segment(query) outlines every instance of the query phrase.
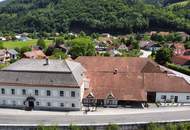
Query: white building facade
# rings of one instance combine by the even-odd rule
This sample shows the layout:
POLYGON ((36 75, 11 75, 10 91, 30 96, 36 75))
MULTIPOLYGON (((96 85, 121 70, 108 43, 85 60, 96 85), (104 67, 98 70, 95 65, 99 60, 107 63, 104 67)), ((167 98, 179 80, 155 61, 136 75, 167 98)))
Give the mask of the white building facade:
POLYGON ((61 111, 80 110, 81 108, 84 89, 84 82, 85 78, 84 73, 84 68, 78 63, 71 61, 51 61, 46 65, 42 65, 40 68, 40 64, 45 60, 23 59, 15 63, 6 68, 0 72, 0 107, 11 108, 17 108, 29 110, 35 109, 38 110, 52 110, 61 111), (32 69, 27 67, 31 65, 32 69), (34 68, 38 65, 37 69, 34 68), (6 76, 8 78, 5 80, 6 76))
POLYGON ((169 93, 165 92, 166 93, 162 92, 157 92, 156 95, 156 102, 166 102, 181 103, 186 103, 190 104, 190 93, 173 93, 171 92, 172 93, 167 92, 169 93))

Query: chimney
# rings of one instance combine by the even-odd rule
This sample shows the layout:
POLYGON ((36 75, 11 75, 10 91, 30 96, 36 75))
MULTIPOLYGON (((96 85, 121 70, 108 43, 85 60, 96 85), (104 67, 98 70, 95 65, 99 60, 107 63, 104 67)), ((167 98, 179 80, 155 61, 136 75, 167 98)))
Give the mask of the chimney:
POLYGON ((114 68, 114 70, 113 74, 117 74, 118 72, 118 68, 114 68))

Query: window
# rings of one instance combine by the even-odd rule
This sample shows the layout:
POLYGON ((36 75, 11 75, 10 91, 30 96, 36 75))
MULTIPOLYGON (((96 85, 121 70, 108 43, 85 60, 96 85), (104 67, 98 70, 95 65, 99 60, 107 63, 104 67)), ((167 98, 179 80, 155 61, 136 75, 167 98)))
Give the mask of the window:
POLYGON ((72 103, 72 107, 75 107, 75 105, 76 104, 72 103))
POLYGON ((161 99, 166 100, 166 95, 163 95, 162 94, 161 99))
POLYGON ((64 107, 64 103, 60 103, 60 106, 63 107, 64 107))
POLYGON ((3 87, 1 90, 1 94, 5 94, 5 89, 3 87))
POLYGON ((14 95, 15 95, 15 89, 11 89, 11 94, 14 95))
POLYGON ((75 91, 71 91, 71 97, 75 97, 75 91))
POLYGON ((108 100, 107 103, 107 105, 113 105, 113 100, 108 100))
POLYGON ((38 96, 39 95, 39 91, 37 90, 35 90, 35 95, 38 96))
POLYGON ((6 100, 3 100, 3 105, 6 105, 6 100))
POLYGON ((26 90, 24 89, 22 89, 22 95, 26 95, 26 90))
POLYGON ((51 106, 51 103, 49 102, 47 102, 47 106, 51 106))
POLYGON ((186 100, 190 100, 190 96, 186 96, 186 100))
POLYGON ((38 100, 36 103, 36 106, 39 106, 40 104, 38 100))
POLYGON ((170 98, 172 101, 174 98, 173 94, 170 98))
POLYGON ((51 91, 49 90, 47 90, 47 96, 51 96, 51 91))
POLYGON ((12 101, 13 106, 16 106, 16 101, 12 101))
POLYGON ((60 91, 60 96, 63 97, 64 95, 64 91, 60 91))

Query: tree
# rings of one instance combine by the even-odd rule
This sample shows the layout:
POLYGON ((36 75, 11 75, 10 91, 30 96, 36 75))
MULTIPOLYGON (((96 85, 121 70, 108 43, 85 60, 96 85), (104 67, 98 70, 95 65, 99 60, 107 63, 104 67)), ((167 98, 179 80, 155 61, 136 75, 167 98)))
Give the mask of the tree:
POLYGON ((161 49, 156 52, 155 61, 160 64, 163 65, 164 65, 168 62, 171 62, 172 52, 173 51, 169 48, 163 48, 161 49))
POLYGON ((66 59, 67 57, 67 55, 59 49, 55 49, 53 52, 53 54, 49 57, 52 59, 66 59))
POLYGON ((190 41, 187 41, 185 44, 185 48, 188 49, 190 49, 190 41))
POLYGON ((165 41, 165 37, 159 34, 152 34, 151 36, 151 40, 161 42, 165 41))
POLYGON ((84 31, 81 31, 79 34, 80 37, 85 37, 86 35, 84 31))
POLYGON ((40 38, 37 42, 37 46, 38 46, 42 49, 44 49, 46 47, 46 43, 45 43, 44 39, 40 38))
POLYGON ((56 38, 55 41, 55 46, 56 48, 60 46, 62 44, 64 44, 64 38, 62 37, 58 37, 60 38, 56 38))
POLYGON ((30 51, 31 51, 31 48, 26 46, 24 48, 23 46, 20 50, 21 55, 23 55, 25 52, 30 51))
POLYGON ((79 56, 92 56, 96 54, 95 46, 90 38, 86 37, 79 37, 81 38, 77 38, 71 41, 71 50, 70 48, 69 53, 72 57, 73 58, 77 58, 79 56))
POLYGON ((46 56, 51 56, 52 55, 54 50, 54 46, 50 45, 52 46, 48 46, 48 47, 45 51, 46 56))
POLYGON ((135 40, 132 42, 132 48, 138 50, 140 49, 139 42, 135 40))

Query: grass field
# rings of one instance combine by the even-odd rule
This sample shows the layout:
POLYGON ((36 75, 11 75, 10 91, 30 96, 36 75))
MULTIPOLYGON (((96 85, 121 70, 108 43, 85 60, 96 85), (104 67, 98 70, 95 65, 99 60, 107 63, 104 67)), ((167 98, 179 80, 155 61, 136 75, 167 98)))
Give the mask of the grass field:
MULTIPOLYGON (((3 47, 6 48, 17 48, 15 47, 21 48, 26 46, 31 47, 32 45, 36 45, 37 41, 37 39, 33 39, 35 40, 30 40, 25 42, 19 41, 7 41, 3 42, 3 47)), ((46 44, 46 46, 48 46, 52 44, 52 40, 45 40, 46 44)))

